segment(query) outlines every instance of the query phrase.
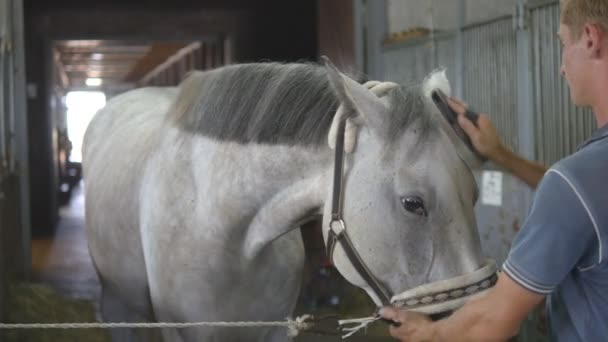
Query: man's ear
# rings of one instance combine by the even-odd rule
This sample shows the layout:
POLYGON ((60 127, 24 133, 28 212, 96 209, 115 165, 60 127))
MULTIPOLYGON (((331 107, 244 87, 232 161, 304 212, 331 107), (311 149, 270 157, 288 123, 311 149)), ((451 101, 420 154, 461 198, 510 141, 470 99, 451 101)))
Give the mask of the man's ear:
POLYGON ((604 32, 599 24, 595 24, 587 23, 584 27, 583 34, 585 41, 585 46, 588 52, 588 55, 592 58, 597 58, 601 56, 601 54, 605 52, 606 47, 601 45, 606 45, 606 33, 604 32))

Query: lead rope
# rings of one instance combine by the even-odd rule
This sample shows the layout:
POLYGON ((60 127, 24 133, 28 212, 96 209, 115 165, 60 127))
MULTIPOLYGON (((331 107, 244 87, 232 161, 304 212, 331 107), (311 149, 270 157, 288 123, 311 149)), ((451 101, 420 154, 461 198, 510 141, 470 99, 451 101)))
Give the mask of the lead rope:
MULTIPOLYGON (((242 321, 228 322, 224 321, 212 322, 199 322, 177 323, 173 322, 137 323, 118 322, 114 323, 24 323, 17 324, 0 323, 0 330, 47 329, 99 329, 122 328, 141 328, 145 329, 162 328, 171 328, 180 329, 196 327, 222 327, 245 328, 268 327, 284 327, 288 329, 288 338, 294 338, 298 336, 299 332, 309 330, 315 326, 314 318, 310 315, 303 315, 293 319, 288 319, 285 321, 242 321)), ((372 316, 368 317, 340 320, 337 321, 337 330, 333 332, 328 330, 330 334, 338 332, 347 332, 342 336, 342 340, 348 338, 362 329, 366 329, 368 325, 380 319, 380 316, 372 316)))
POLYGON ((179 329, 195 327, 284 327, 288 329, 288 336, 291 338, 296 337, 300 331, 309 329, 314 325, 311 321, 312 315, 303 315, 293 319, 288 319, 285 321, 242 321, 228 322, 224 321, 212 322, 198 322, 178 323, 168 322, 146 323, 129 323, 125 322, 109 323, 47 323, 15 324, 0 323, 0 330, 13 329, 89 329, 102 328, 106 329, 111 328, 174 328, 179 329))
POLYGON ((338 323, 341 331, 347 332, 346 334, 342 335, 342 339, 345 339, 351 336, 357 332, 363 329, 367 329, 368 325, 376 321, 381 319, 382 317, 378 315, 374 315, 376 316, 371 316, 362 318, 339 320, 338 323), (352 324, 357 324, 351 328, 346 326, 352 324))

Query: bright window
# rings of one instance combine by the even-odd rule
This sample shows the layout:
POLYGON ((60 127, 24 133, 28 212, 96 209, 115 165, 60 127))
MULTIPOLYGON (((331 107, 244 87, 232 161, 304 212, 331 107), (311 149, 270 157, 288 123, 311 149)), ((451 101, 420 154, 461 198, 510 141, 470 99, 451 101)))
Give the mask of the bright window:
POLYGON ((75 162, 82 162, 82 143, 85 131, 90 121, 98 110, 105 106, 106 98, 104 92, 80 91, 73 91, 68 93, 66 97, 68 137, 72 143, 72 150, 70 156, 70 161, 75 162))

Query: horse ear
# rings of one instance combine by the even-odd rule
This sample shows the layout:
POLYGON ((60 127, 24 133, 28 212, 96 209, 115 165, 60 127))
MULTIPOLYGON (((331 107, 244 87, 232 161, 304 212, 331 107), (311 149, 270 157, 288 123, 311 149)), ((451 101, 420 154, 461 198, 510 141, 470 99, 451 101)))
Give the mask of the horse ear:
POLYGON ((343 108, 344 114, 353 119, 356 124, 368 126, 375 130, 383 131, 385 124, 385 114, 388 109, 385 103, 373 93, 364 86, 358 83, 349 77, 341 73, 331 61, 326 57, 322 57, 326 68, 331 85, 335 92, 343 108))
POLYGON ((438 89, 448 96, 451 96, 451 87, 446 75, 446 68, 440 68, 433 71, 424 79, 423 84, 423 94, 429 99, 431 99, 432 93, 434 90, 438 89))

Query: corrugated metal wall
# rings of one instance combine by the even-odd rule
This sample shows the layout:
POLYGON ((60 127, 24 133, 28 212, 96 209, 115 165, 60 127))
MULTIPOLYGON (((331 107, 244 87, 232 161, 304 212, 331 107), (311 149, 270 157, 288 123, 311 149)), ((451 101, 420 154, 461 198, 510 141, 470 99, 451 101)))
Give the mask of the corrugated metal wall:
MULTIPOLYGON (((413 80, 418 81, 439 64, 455 70, 448 74, 454 85, 462 84, 461 94, 476 110, 488 112, 506 143, 518 152, 534 154, 534 158, 549 165, 576 151, 577 146, 592 134, 596 127, 596 122, 590 110, 576 107, 571 101, 567 83, 560 75, 561 56, 560 45, 556 34, 559 28, 559 0, 528 0, 521 17, 517 17, 517 30, 512 16, 463 28, 462 33, 463 63, 458 70, 456 54, 449 51, 450 43, 453 50, 459 48, 454 40, 447 40, 446 58, 442 60, 441 48, 435 48, 437 59, 432 54, 431 43, 427 38, 416 42, 395 44, 384 48, 385 77, 402 83, 413 80), (531 81, 531 98, 518 98, 518 90, 527 88, 531 81), (533 125, 533 133, 528 138, 524 132, 527 125, 533 125), (528 107, 534 117, 527 117, 525 112, 518 112, 528 107)), ((505 171, 502 184, 502 203, 499 207, 479 204, 475 207, 484 253, 501 263, 506 257, 512 240, 528 212, 522 204, 528 196, 528 187, 505 171)), ((523 341, 547 341, 546 325, 532 315, 523 327, 519 338, 523 341)), ((488 164, 485 169, 496 169, 496 165, 488 164)), ((477 180, 481 180, 482 171, 476 173, 477 180)))
POLYGON ((554 3, 545 4, 531 8, 531 28, 533 52, 534 78, 535 119, 536 155, 537 159, 549 165, 571 153, 575 152, 578 145, 591 135, 597 126, 594 118, 590 110, 574 106, 571 101, 567 83, 560 75, 561 56, 559 39, 556 34, 559 28, 559 4, 556 0, 554 3))
MULTIPOLYGON (((505 143, 515 151, 519 151, 517 77, 517 39, 511 16, 465 28, 463 32, 463 98, 478 111, 487 112, 505 143)), ((476 207, 476 216, 484 253, 498 262, 499 266, 506 259, 513 239, 525 215, 521 206, 521 194, 526 186, 508 173, 503 173, 502 190, 502 202, 501 206, 485 205, 480 201, 476 207)), ((483 171, 476 173, 477 183, 482 184, 483 171)), ((484 165, 484 169, 497 169, 495 165, 489 163, 484 165)), ((482 185, 479 190, 484 191, 482 185)))
POLYGON ((517 50, 516 33, 512 25, 512 18, 508 17, 480 25, 467 28, 463 31, 464 59, 463 86, 463 93, 464 99, 478 110, 488 112, 493 122, 499 131, 505 142, 515 150, 518 150, 517 85, 517 50))
POLYGON ((403 84, 408 84, 417 83, 424 79, 431 71, 441 66, 446 68, 448 79, 453 81, 456 75, 454 53, 454 34, 438 36, 433 39, 420 39, 415 41, 392 46, 385 47, 383 56, 384 80, 388 80, 403 84))
POLYGON ((482 111, 489 111, 500 133, 506 138, 506 142, 516 150, 518 146, 517 141, 517 63, 516 36, 512 26, 512 19, 508 17, 481 25, 468 27, 463 30, 464 72, 462 76, 457 74, 455 53, 456 49, 455 34, 442 34, 430 39, 419 39, 415 41, 388 46, 384 50, 384 79, 404 84, 419 82, 430 72, 439 67, 445 67, 453 89, 458 85, 457 78, 463 76, 463 93, 466 100, 482 111))
MULTIPOLYGON (((517 50, 516 33, 513 29, 511 18, 503 18, 466 28, 462 31, 463 39, 463 97, 477 111, 487 112, 506 144, 515 150, 518 150, 517 84, 517 50)), ((523 218, 519 201, 522 184, 506 172, 503 176, 502 189, 503 193, 501 206, 484 205, 480 200, 476 207, 476 216, 484 253, 498 262, 499 266, 506 258, 513 238, 523 218)), ((477 183, 482 184, 483 171, 476 173, 477 183)), ((484 165, 484 169, 496 169, 495 165, 489 163, 484 165)), ((484 191, 481 185, 479 190, 484 191)))
MULTIPOLYGON (((459 78, 462 78, 462 92, 464 99, 478 110, 488 112, 507 144, 517 151, 518 145, 517 87, 517 50, 516 33, 513 28, 511 18, 502 18, 480 25, 465 27, 462 33, 463 55, 463 73, 457 71, 457 37, 455 33, 436 35, 433 40, 428 38, 384 47, 384 63, 385 79, 394 81, 404 84, 421 81, 430 71, 438 67, 446 67, 448 76, 453 88, 453 93, 458 93, 459 78)), ((484 253, 501 263, 506 257, 512 240, 523 219, 519 194, 524 186, 508 174, 503 174, 503 205, 499 207, 487 206, 480 203, 475 207, 484 253)), ((476 172, 476 176, 481 184, 482 172, 476 172)), ((494 169, 495 165, 487 164, 485 168, 494 169)))
MULTIPOLYGON (((506 143, 516 151, 520 152, 519 140, 520 116, 518 112, 518 68, 526 66, 518 66, 518 36, 513 24, 513 16, 508 16, 462 29, 462 41, 463 57, 462 72, 458 71, 456 51, 458 47, 455 33, 443 33, 433 39, 428 37, 409 42, 399 43, 384 47, 384 74, 386 79, 404 83, 419 82, 432 70, 439 66, 447 67, 449 77, 455 89, 461 83, 463 98, 477 110, 487 111, 506 143)), ((530 57, 533 85, 532 104, 534 117, 529 120, 530 124, 534 123, 534 158, 549 165, 574 152, 579 144, 589 137, 596 128, 596 122, 590 110, 577 107, 572 104, 567 83, 559 74, 561 53, 557 33, 559 26, 559 2, 548 0, 530 0, 527 7, 529 12, 524 21, 529 25, 521 29, 529 38, 531 53, 530 57)), ((477 212, 482 235, 492 237, 489 250, 501 260, 506 254, 515 231, 525 215, 520 203, 522 189, 520 182, 505 174, 503 188, 503 204, 499 209, 478 205, 477 212)), ((488 164, 485 169, 495 169, 496 165, 488 164)))

